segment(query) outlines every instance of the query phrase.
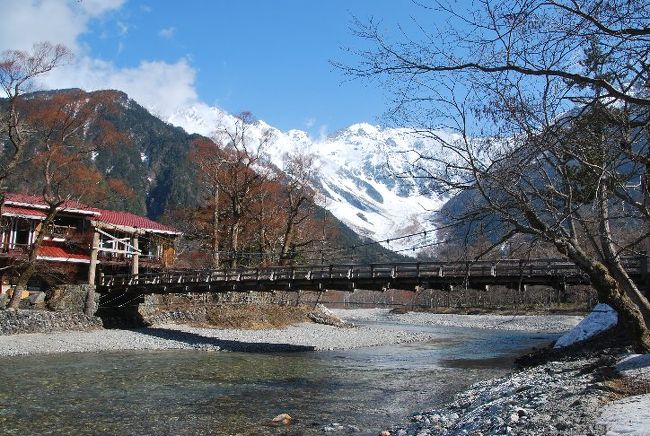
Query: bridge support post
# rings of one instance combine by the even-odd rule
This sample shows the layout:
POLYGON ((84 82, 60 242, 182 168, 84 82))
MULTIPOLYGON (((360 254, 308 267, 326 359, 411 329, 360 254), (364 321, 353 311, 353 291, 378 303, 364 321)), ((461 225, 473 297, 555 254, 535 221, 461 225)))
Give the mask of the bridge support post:
POLYGON ((554 287, 555 289, 558 293, 557 299, 558 303, 566 303, 568 298, 567 294, 568 286, 566 282, 566 280, 562 279, 558 281, 558 282, 554 287))

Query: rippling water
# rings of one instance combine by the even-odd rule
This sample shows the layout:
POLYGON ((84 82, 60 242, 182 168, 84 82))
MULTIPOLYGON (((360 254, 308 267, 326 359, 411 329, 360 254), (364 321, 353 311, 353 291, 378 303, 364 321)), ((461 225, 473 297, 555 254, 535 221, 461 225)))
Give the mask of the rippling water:
POLYGON ((143 435, 174 434, 321 434, 325 426, 337 423, 359 427, 361 434, 375 434, 395 423, 406 420, 411 413, 438 405, 450 400, 454 393, 475 381, 501 375, 509 370, 513 355, 533 346, 552 340, 556 336, 511 332, 500 332, 415 326, 410 328, 437 332, 440 339, 434 342, 396 345, 344 351, 260 354, 193 351, 151 351, 69 354, 9 358, 0 358, 0 434, 124 434, 143 435), (269 420, 280 413, 288 413, 297 420, 287 428, 268 427, 269 420))

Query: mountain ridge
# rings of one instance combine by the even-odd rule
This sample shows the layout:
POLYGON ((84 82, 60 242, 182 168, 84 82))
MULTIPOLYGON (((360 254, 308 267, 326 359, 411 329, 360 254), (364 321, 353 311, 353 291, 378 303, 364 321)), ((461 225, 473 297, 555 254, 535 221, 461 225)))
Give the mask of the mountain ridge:
MULTIPOLYGON (((439 149, 438 143, 430 138, 424 138, 405 128, 387 128, 363 122, 341 129, 325 138, 313 139, 308 133, 298 129, 292 129, 285 132, 258 120, 253 127, 252 136, 259 136, 265 128, 272 132, 273 139, 268 151, 270 162, 282 169, 284 154, 297 152, 314 155, 319 175, 314 185, 324 199, 321 205, 359 234, 376 241, 384 241, 407 234, 415 233, 432 227, 436 220, 435 214, 449 198, 436 195, 430 181, 425 179, 401 178, 396 174, 408 172, 408 162, 402 158, 410 153, 426 154, 432 149, 439 149)), ((218 108, 200 104, 178 110, 164 119, 167 123, 181 127, 189 133, 211 136, 218 126, 233 126, 235 117, 218 108)), ((414 243, 406 238, 396 245, 384 244, 392 249, 406 249, 414 243)), ((435 236, 431 231, 430 238, 435 236)))

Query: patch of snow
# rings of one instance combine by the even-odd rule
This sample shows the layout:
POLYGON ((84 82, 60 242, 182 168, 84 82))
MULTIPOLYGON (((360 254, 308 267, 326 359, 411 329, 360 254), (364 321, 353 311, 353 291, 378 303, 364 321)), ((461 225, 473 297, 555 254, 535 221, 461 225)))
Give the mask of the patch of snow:
POLYGON ((146 162, 148 160, 148 156, 143 152, 140 153, 140 158, 142 162, 146 162))
POLYGON ((636 377, 645 379, 650 381, 650 354, 630 354, 618 362, 616 366, 617 371, 622 375, 628 377, 636 377))
MULTIPOLYGON (((599 420, 599 424, 604 425, 607 431, 606 435, 612 436, 625 435, 650 435, 650 394, 632 396, 609 403, 603 409, 599 420)), ((623 376, 628 377, 640 378, 650 380, 650 354, 630 354, 619 361, 616 366, 617 371, 623 376)))
POLYGON ((650 394, 627 397, 610 403, 604 407, 598 423, 605 426, 607 436, 631 435, 650 435, 650 394))
POLYGON ((554 348, 559 348, 566 347, 571 345, 588 339, 615 326, 618 321, 618 316, 615 310, 608 305, 600 303, 595 306, 590 314, 586 317, 574 328, 556 341, 554 348))

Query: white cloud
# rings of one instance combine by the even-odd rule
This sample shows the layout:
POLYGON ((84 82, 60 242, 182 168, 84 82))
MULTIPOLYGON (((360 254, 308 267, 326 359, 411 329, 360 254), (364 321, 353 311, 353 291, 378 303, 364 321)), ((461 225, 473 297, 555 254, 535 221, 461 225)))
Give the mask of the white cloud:
POLYGON ((90 19, 100 16, 109 11, 119 9, 125 0, 85 0, 81 1, 45 0, 24 0, 20 1, 6 0, 0 0, 0 52, 9 49, 30 50, 34 43, 45 41, 63 44, 78 54, 81 49, 77 37, 86 31, 90 19))
POLYGON ((164 28, 159 31, 158 34, 161 38, 167 39, 171 39, 174 36, 176 29, 175 27, 167 27, 169 28, 164 28))
POLYGON ((304 123, 306 128, 311 129, 316 123, 316 119, 312 117, 305 119, 305 123, 304 123))
POLYGON ((168 116, 179 108, 196 103, 198 99, 194 84, 196 72, 184 58, 172 64, 159 61, 143 61, 135 68, 118 68, 112 63, 96 59, 84 58, 72 65, 65 66, 55 70, 43 79, 43 86, 50 88, 81 88, 88 91, 103 89, 117 89, 125 92, 139 103, 161 115, 168 116))
MULTIPOLYGON (((120 9, 126 0, 0 0, 0 52, 9 49, 30 50, 35 43, 45 41, 64 44, 76 54, 72 64, 63 66, 42 77, 38 86, 45 89, 78 88, 87 90, 112 89, 121 90, 149 109, 163 116, 168 116, 180 107, 198 103, 195 87, 196 72, 187 59, 180 59, 174 63, 158 61, 142 61, 135 67, 119 67, 112 62, 91 57, 87 47, 80 43, 79 37, 87 31, 92 19, 120 9)), ((129 31, 128 23, 116 20, 115 25, 122 37, 129 31)), ((160 30, 163 37, 172 37, 176 29, 172 27, 160 30)), ((117 47, 118 55, 124 48, 124 41, 119 41, 117 47)))

